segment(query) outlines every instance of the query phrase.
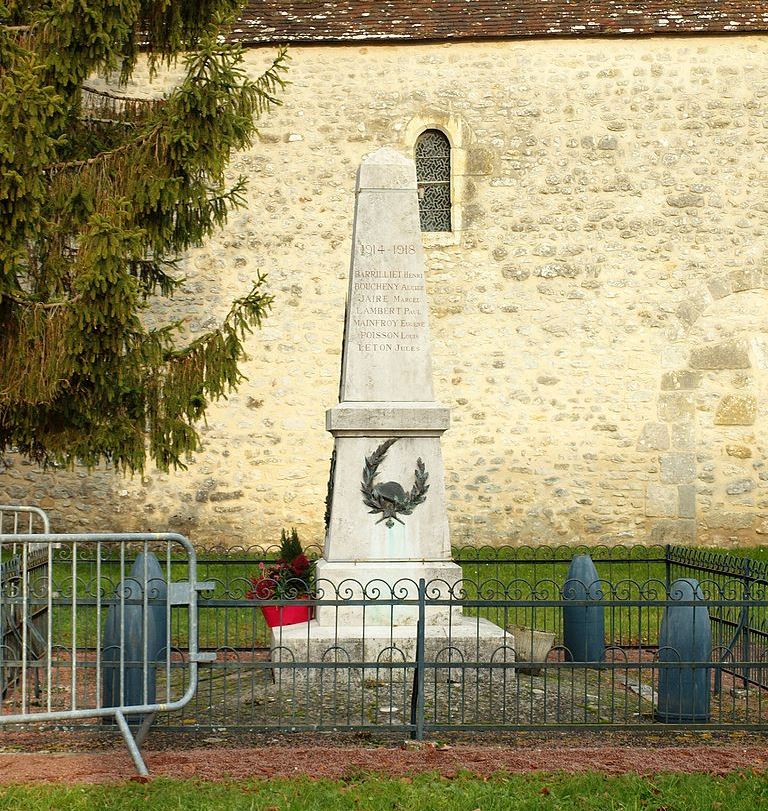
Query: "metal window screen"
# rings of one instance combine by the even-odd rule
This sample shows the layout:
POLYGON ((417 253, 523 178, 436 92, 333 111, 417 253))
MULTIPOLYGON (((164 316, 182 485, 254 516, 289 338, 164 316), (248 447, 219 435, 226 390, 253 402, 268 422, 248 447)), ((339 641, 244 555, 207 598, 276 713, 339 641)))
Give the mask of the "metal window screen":
POLYGON ((415 159, 417 176, 421 230, 431 232, 451 230, 450 150, 450 144, 446 136, 438 130, 426 130, 418 137, 415 147, 415 159))

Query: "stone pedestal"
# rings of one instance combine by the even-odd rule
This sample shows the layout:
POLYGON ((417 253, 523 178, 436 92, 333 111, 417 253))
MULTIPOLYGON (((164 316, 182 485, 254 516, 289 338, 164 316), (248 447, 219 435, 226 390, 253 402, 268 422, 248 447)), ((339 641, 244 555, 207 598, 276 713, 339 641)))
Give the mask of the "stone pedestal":
MULTIPOLYGON (((336 626, 313 622, 272 629, 272 661, 279 663, 296 663, 339 664, 341 668, 313 668, 291 671, 291 678, 332 681, 334 672, 345 679, 359 680, 373 678, 381 682, 410 682, 417 653, 417 625, 363 624, 359 622, 336 626), (366 667, 356 666, 366 662, 366 667), (393 664, 401 667, 386 667, 393 664)), ((515 662, 514 637, 486 619, 463 616, 458 610, 448 623, 426 624, 424 630, 425 660, 443 666, 436 669, 429 668, 431 682, 460 681, 490 678, 490 668, 482 668, 483 663, 508 664, 511 670, 515 662), (461 663, 480 663, 480 668, 460 668, 461 663)))

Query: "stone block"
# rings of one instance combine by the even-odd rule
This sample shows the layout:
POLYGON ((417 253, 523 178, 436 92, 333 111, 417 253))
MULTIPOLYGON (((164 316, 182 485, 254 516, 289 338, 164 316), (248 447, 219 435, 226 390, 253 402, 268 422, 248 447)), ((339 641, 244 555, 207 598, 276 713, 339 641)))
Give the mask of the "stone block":
POLYGON ((696 540, 696 521, 689 519, 665 519, 657 522, 651 529, 651 543, 669 543, 694 544, 696 540))
POLYGON ((677 208, 704 207, 704 200, 703 196, 684 191, 683 193, 668 195, 666 199, 668 205, 677 208))
POLYGON ((731 340, 708 344, 692 349, 690 357, 690 365, 692 369, 712 370, 729 369, 746 369, 751 367, 747 342, 739 340, 731 340))
POLYGON ((731 284, 734 292, 757 289, 762 285, 763 281, 761 272, 753 267, 733 271, 730 275, 731 284))
POLYGON ((640 451, 669 450, 669 431, 667 426, 662 423, 646 423, 638 440, 636 448, 640 451))
MULTIPOLYGON (((271 629, 271 662, 288 666, 281 668, 288 677, 315 682, 329 677, 332 684, 333 669, 311 668, 312 663, 370 663, 371 667, 344 668, 345 677, 359 680, 378 677, 411 684, 414 669, 407 666, 416 660, 417 625, 399 626, 364 624, 322 626, 316 621, 271 629), (403 665, 396 668, 376 668, 376 662, 403 665), (292 663, 309 663, 309 668, 292 670, 292 663)), ((461 680, 462 671, 450 672, 450 662, 470 661, 502 663, 507 661, 512 669, 515 658, 515 639, 512 634, 483 618, 458 616, 449 626, 425 625, 425 659, 430 662, 445 663, 445 669, 438 672, 461 680)))
POLYGON ((493 172, 496 159, 494 152, 489 148, 475 145, 467 151, 467 174, 474 175, 487 175, 493 172))
POLYGON ((696 517, 696 489, 695 485, 689 484, 678 486, 678 514, 680 518, 688 519, 692 519, 696 517))
POLYGON ((579 271, 577 267, 565 262, 552 262, 544 265, 538 268, 533 272, 535 276, 547 279, 560 277, 563 278, 574 278, 579 275, 579 271))
POLYGON ((674 393, 660 394, 658 404, 658 415, 661 420, 667 422, 677 422, 681 420, 693 417, 695 412, 695 403, 693 395, 689 393, 679 392, 674 393))
POLYGON ((530 277, 531 274, 529 269, 512 265, 507 265, 502 268, 502 277, 509 279, 514 279, 518 281, 523 281, 530 277))
POLYGON ((645 515, 651 517, 677 517, 678 513, 678 489, 675 485, 649 484, 646 490, 645 515))
POLYGON ((712 278, 708 281, 707 286, 711 294, 714 299, 720 299, 730 295, 733 291, 729 276, 720 276, 712 278))
POLYGON ((663 373, 661 384, 661 389, 667 391, 691 390, 697 388, 700 384, 702 377, 702 373, 686 369, 663 373))
POLYGON ((690 303, 698 309, 702 313, 710 307, 714 300, 708 289, 704 288, 699 288, 697 292, 691 295, 690 303))
POLYGON ((662 483, 671 484, 686 484, 694 482, 696 473, 696 464, 695 455, 691 453, 668 453, 660 456, 660 479, 662 483))
POLYGON ((726 394, 721 400, 717 407, 714 419, 714 425, 753 425, 757 415, 757 400, 755 396, 750 394, 726 394))
POLYGON ((756 484, 754 480, 749 478, 741 479, 730 482, 726 488, 726 493, 729 495, 741 495, 750 492, 755 489, 756 484))
POLYGON ((695 431, 693 422, 683 422, 670 425, 670 445, 673 450, 682 451, 691 451, 695 449, 695 431))
POLYGON ((752 458, 752 449, 744 445, 732 444, 726 444, 725 449, 727 455, 736 458, 743 459, 752 458))
POLYGON ((720 529, 728 531, 737 531, 751 528, 755 521, 755 516, 748 512, 727 512, 714 510, 710 510, 700 516, 700 518, 708 529, 720 529))
POLYGON ((686 301, 679 305, 677 312, 677 316, 682 322, 688 326, 690 326, 698 319, 701 314, 702 310, 697 307, 694 303, 686 301))

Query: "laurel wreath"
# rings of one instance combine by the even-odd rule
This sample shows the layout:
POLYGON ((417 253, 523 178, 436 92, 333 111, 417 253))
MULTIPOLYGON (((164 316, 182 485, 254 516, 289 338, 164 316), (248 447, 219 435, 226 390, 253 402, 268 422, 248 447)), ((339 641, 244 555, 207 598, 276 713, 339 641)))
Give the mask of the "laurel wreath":
POLYGON ((326 534, 327 534, 330 524, 333 496, 335 471, 337 452, 335 447, 330 459, 330 464, 329 477, 327 485, 327 492, 326 496, 324 522, 326 534))
POLYGON ((384 498, 376 492, 374 481, 378 473, 378 467, 384 459, 388 450, 399 439, 395 437, 382 442, 371 455, 366 457, 362 475, 361 490, 363 501, 370 509, 369 514, 384 513, 381 520, 388 519, 387 525, 392 526, 392 518, 399 521, 396 514, 411 515, 415 507, 425 502, 429 487, 427 480, 429 475, 421 458, 417 459, 413 486, 403 499, 392 500, 384 498))

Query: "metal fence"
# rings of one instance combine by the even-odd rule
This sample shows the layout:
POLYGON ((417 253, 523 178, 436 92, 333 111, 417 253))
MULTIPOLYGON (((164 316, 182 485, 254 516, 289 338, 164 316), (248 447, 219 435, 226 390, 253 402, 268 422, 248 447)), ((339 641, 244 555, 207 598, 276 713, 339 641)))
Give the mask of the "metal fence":
POLYGON ((698 577, 708 584, 710 588, 731 598, 710 610, 716 649, 720 655, 721 668, 717 671, 739 676, 743 686, 750 685, 768 689, 768 669, 760 667, 754 668, 748 664, 753 660, 764 662, 768 659, 768 614, 762 606, 768 587, 768 562, 705 550, 670 545, 666 550, 670 577, 698 577), (733 662, 740 660, 744 663, 738 670, 733 662))
POLYGON ((21 533, 0 535, 0 561, 6 560, 14 573, 0 582, 0 617, 12 617, 17 645, 3 645, 0 655, 0 683, 5 684, 0 711, 0 724, 52 721, 74 724, 111 722, 119 727, 140 773, 147 773, 138 748, 157 713, 181 710, 197 689, 198 663, 212 659, 214 654, 199 654, 197 642, 197 593, 205 585, 198 582, 195 550, 185 537, 171 533, 67 535, 21 533), (45 566, 32 565, 35 556, 44 558, 45 566), (172 621, 176 630, 174 644, 169 644, 172 621), (35 623, 43 617, 43 632, 35 623))
MULTIPOLYGON (((308 586, 313 598, 257 601, 246 597, 259 563, 274 560, 278 548, 208 549, 200 552, 198 575, 208 586, 200 595, 196 636, 200 650, 216 655, 194 691, 188 665, 195 639, 186 605, 171 605, 166 612, 169 664, 157 670, 157 690, 189 697, 184 706, 159 707, 154 726, 170 730, 377 730, 420 736, 451 730, 509 730, 612 726, 630 728, 690 726, 765 729, 768 722, 768 581, 765 564, 699 550, 662 546, 573 548, 561 547, 460 548, 454 551, 465 577, 457 583, 346 584, 342 589, 319 581, 308 586), (567 572, 574 555, 589 552, 599 573, 599 603, 604 616, 604 652, 597 661, 575 661, 565 643, 564 614, 571 608, 593 609, 595 600, 576 600, 566 587, 567 572), (712 625, 712 653, 706 662, 670 657, 658 646, 664 611, 672 606, 696 608, 704 602, 712 625), (674 673, 705 673, 707 717, 671 723, 659 713, 660 690, 674 673), (323 635, 312 635, 306 622, 269 629, 262 610, 271 606, 286 609, 303 605, 322 617, 323 635), (669 587, 679 577, 695 578, 701 583, 701 600, 684 600, 669 587)), ((97 667, 105 609, 120 602, 113 594, 142 547, 78 544, 57 550, 52 561, 51 648, 63 652, 52 661, 52 684, 63 686, 62 698, 71 694, 71 651, 76 648, 81 673, 93 672, 77 683, 80 693, 98 700, 97 667), (82 620, 101 605, 101 624, 82 620)), ((162 558, 165 576, 182 577, 186 566, 184 550, 173 549, 162 558)), ((681 694, 686 682, 678 679, 675 689, 681 694)), ((81 726, 93 722, 79 716, 81 726)))
MULTIPOLYGON (((270 601, 273 605, 309 605, 334 631, 318 643, 308 636, 302 647, 295 638, 284 644, 288 628, 269 630, 260 609, 271 604, 245 598, 259 562, 273 558, 273 550, 255 548, 205 555, 200 565, 215 591, 201 595, 201 645, 218 653, 217 660, 184 712, 159 721, 168 728, 319 730, 374 728, 415 734, 460 729, 528 729, 610 725, 630 727, 657 725, 659 680, 671 666, 659 659, 659 635, 664 609, 671 604, 694 607, 668 590, 678 576, 699 579, 712 624, 711 708, 705 726, 764 728, 768 706, 765 629, 768 612, 764 585, 727 557, 662 545, 628 547, 525 547, 456 549, 454 559, 462 565, 465 578, 448 590, 443 583, 425 584, 422 596, 417 598, 418 583, 402 583, 389 592, 385 584, 348 584, 340 592, 326 584, 316 584, 315 600, 270 601), (572 663, 563 638, 563 611, 575 604, 563 590, 572 557, 589 551, 599 572, 605 623, 605 653, 600 663, 572 663), (419 645, 418 633, 405 637, 395 614, 408 609, 415 617, 421 609, 426 616, 437 611, 454 620, 439 644, 429 638, 429 623, 419 645), (349 641, 349 610, 359 611, 360 639, 349 641), (494 641, 483 637, 483 619, 507 631, 494 641), (383 634, 389 644, 374 643, 370 637, 383 634)), ((678 658, 679 667, 696 667, 678 658)))

